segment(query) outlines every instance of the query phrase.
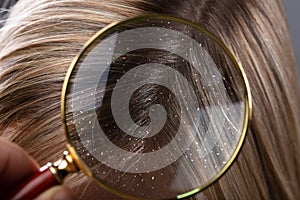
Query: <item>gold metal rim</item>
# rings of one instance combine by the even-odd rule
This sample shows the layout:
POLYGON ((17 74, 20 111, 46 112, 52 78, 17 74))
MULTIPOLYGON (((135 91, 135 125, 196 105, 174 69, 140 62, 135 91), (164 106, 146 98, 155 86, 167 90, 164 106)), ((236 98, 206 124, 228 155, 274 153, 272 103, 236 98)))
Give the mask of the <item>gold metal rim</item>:
POLYGON ((217 180, 226 172, 233 162, 238 154, 243 144, 246 134, 248 128, 251 120, 252 110, 252 101, 250 88, 248 80, 246 75, 244 69, 240 63, 238 63, 235 57, 229 50, 226 46, 217 36, 206 29, 200 25, 185 19, 173 16, 161 14, 150 14, 146 15, 143 15, 127 19, 120 22, 115 22, 108 25, 101 29, 93 36, 89 39, 80 51, 73 60, 66 74, 62 89, 61 102, 61 114, 64 130, 68 143, 68 148, 78 167, 87 175, 93 178, 100 186, 113 193, 119 196, 129 199, 138 200, 142 199, 125 194, 113 189, 99 181, 93 174, 80 158, 74 148, 70 144, 70 139, 68 133, 65 116, 66 96, 69 81, 71 74, 80 58, 88 47, 98 38, 105 35, 109 34, 110 30, 113 30, 125 24, 135 21, 150 19, 169 20, 179 22, 190 26, 203 33, 210 38, 215 42, 224 50, 231 60, 237 69, 241 76, 243 80, 243 86, 246 92, 245 95, 245 119, 244 124, 240 138, 239 142, 234 152, 229 160, 223 168, 212 178, 200 187, 194 189, 181 195, 177 195, 176 199, 182 199, 193 195, 205 189, 212 184, 217 180))

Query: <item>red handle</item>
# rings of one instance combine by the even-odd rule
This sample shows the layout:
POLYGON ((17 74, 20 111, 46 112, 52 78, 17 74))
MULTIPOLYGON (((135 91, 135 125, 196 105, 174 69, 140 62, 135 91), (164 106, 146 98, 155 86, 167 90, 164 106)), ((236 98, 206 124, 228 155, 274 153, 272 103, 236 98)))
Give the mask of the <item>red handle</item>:
POLYGON ((7 200, 21 200, 19 199, 26 200, 32 200, 44 191, 48 189, 53 186, 60 184, 53 173, 51 172, 50 168, 47 168, 43 171, 41 171, 34 174, 33 175, 22 182, 16 187, 11 191, 8 194, 4 199, 7 200))

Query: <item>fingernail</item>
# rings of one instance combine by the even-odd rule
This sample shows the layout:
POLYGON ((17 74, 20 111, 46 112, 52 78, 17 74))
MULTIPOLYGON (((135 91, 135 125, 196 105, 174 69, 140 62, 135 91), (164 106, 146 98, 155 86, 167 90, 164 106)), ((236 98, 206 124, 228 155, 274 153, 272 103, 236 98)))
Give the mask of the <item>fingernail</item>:
POLYGON ((74 198, 71 192, 72 191, 67 190, 69 189, 63 188, 61 189, 55 193, 54 197, 53 195, 53 200, 73 200, 74 198))
POLYGON ((63 186, 56 186, 52 188, 51 188, 44 192, 35 199, 36 200, 73 200, 74 198, 71 191, 63 186))

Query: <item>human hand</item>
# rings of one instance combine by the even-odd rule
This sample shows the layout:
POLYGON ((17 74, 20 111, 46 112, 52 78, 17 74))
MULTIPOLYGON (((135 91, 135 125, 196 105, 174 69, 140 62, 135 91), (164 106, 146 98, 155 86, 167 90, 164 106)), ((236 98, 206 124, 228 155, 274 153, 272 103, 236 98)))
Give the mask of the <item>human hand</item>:
MULTIPOLYGON (((10 142, 4 140, 0 138, 0 197, 2 197, 16 185, 21 181, 39 171, 39 166, 26 152, 16 145, 10 142)), ((63 186, 56 186, 47 190, 37 197, 36 200, 66 200, 73 199, 72 194, 69 189, 68 189, 63 186)))

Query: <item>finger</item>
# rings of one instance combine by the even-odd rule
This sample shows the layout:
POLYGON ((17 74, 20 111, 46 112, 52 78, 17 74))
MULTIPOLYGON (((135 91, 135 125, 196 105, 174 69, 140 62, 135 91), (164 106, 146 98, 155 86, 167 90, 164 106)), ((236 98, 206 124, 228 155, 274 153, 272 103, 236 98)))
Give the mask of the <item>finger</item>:
POLYGON ((44 192, 35 199, 36 200, 70 200, 74 199, 72 194, 71 191, 63 186, 57 186, 53 187, 44 192))
POLYGON ((16 184, 20 181, 31 175, 35 172, 39 170, 38 164, 23 150, 15 144, 12 143, 4 140, 0 138, 0 195, 4 193, 9 188, 16 184))

